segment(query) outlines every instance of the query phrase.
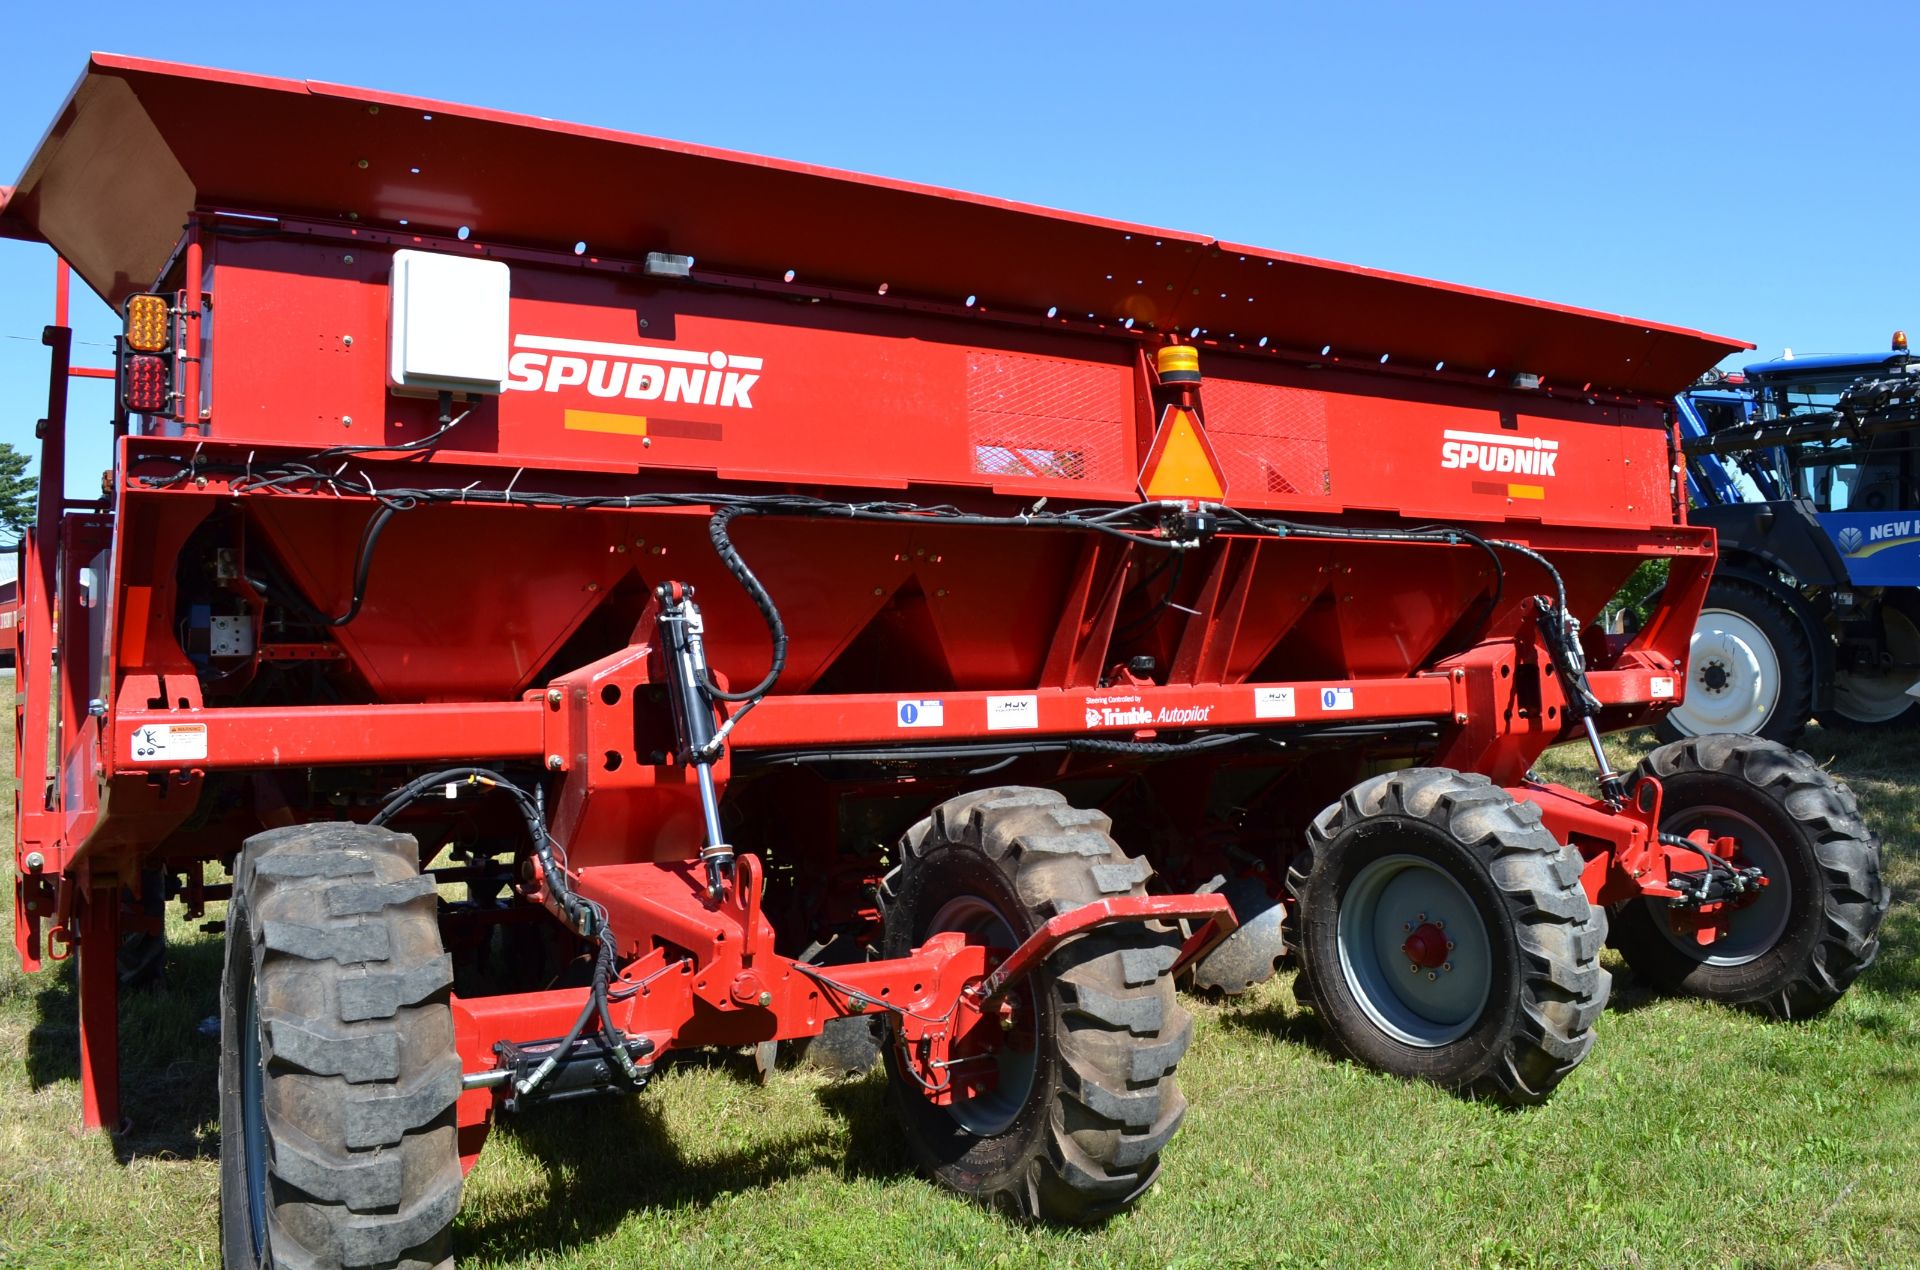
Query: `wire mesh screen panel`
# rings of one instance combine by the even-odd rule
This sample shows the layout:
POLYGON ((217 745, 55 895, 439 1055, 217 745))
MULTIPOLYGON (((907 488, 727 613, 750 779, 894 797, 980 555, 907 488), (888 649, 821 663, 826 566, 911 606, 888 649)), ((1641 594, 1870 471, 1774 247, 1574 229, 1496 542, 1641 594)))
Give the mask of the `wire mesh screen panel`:
POLYGON ((1225 470, 1229 499, 1253 502, 1267 496, 1298 497, 1326 497, 1332 494, 1327 441, 1327 414, 1324 394, 1307 390, 1227 379, 1208 379, 1202 392, 1207 436, 1225 470))
POLYGON ((1128 431, 1131 417, 1131 378, 1127 367, 972 349, 968 356, 967 394, 969 435, 975 473, 997 477, 1076 481, 1095 486, 1131 486, 1133 479, 1128 431))

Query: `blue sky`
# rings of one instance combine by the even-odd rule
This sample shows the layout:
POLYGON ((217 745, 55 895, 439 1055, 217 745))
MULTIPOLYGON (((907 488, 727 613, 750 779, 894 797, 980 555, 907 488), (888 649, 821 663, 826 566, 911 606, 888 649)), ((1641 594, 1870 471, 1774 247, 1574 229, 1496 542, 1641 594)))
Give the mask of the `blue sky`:
MULTIPOLYGON (((1914 225, 1920 206, 1913 89, 1920 20, 1912 7, 1775 6, 1390 4, 1205 6, 1104 4, 434 4, 374 5, 348 11, 249 5, 242 21, 201 10, 95 1, 68 5, 9 5, 0 53, 0 184, 13 181, 93 49, 372 86, 885 174, 1689 325, 1754 341, 1765 355, 1883 348, 1894 327, 1920 327, 1914 225)), ((40 326, 50 319, 53 267, 46 250, 0 242, 0 439, 25 447, 45 401, 40 326)), ((71 491, 97 491, 109 405, 100 385, 77 384, 71 491)), ((76 312, 83 358, 105 360, 112 321, 91 299, 76 312)))

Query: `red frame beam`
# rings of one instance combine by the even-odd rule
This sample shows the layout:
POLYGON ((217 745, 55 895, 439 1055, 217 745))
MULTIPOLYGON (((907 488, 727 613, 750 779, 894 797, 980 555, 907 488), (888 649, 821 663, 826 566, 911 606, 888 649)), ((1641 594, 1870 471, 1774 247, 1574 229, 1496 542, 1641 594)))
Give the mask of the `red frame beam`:
POLYGON ((455 759, 496 760, 539 758, 544 752, 543 709, 537 701, 489 703, 380 704, 345 706, 261 707, 167 711, 117 710, 110 732, 111 766, 115 772, 176 770, 187 766, 207 770, 350 764, 430 762, 455 759), (205 727, 209 751, 206 760, 132 757, 136 739, 143 727, 205 727))

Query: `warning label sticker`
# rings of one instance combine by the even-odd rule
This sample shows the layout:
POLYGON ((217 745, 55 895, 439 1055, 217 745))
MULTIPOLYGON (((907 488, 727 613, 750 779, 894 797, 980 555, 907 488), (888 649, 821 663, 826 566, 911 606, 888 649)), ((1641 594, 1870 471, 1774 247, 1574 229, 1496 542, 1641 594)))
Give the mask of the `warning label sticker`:
POLYGON ((134 731, 131 744, 131 756, 135 761, 204 760, 208 757, 208 729, 206 724, 158 724, 142 726, 134 731))
POLYGON ((1254 715, 1259 719, 1292 718, 1296 715, 1294 688, 1289 687, 1281 688, 1260 688, 1255 690, 1254 715))
POLYGON ((990 696, 986 698, 987 726, 989 730, 1008 730, 1037 729, 1039 725, 1036 695, 1019 695, 1015 696, 990 696))
POLYGON ((1333 687, 1322 689, 1320 703, 1322 711, 1350 711, 1354 709, 1354 696, 1352 687, 1333 687))
POLYGON ((898 700, 896 715, 897 726, 904 728, 938 728, 944 726, 944 703, 941 699, 898 700))
POLYGON ((1675 681, 1673 677, 1656 676, 1651 678, 1650 685, 1651 697, 1655 700, 1671 699, 1675 694, 1675 681))

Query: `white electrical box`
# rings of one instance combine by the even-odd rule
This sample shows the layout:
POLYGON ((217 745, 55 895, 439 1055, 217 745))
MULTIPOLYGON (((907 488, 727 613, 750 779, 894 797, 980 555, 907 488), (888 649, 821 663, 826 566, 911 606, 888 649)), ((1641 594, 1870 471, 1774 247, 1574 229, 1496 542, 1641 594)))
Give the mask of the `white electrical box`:
POLYGON ((389 384, 396 393, 430 396, 442 392, 497 395, 503 391, 508 375, 510 270, 503 262, 405 249, 394 254, 390 289, 389 384))

